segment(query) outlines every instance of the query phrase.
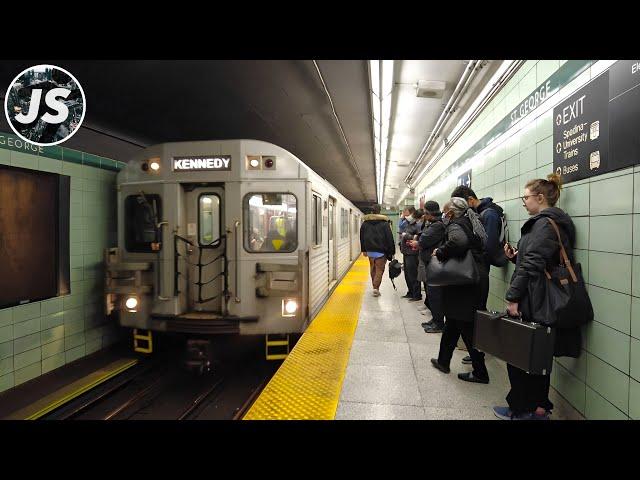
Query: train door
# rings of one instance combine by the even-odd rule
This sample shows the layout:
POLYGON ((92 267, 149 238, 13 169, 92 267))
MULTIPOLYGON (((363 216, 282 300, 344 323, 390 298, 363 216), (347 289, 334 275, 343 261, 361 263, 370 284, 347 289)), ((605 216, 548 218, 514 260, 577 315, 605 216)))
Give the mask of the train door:
POLYGON ((350 258, 352 261, 355 257, 354 244, 354 237, 356 234, 353 221, 354 219, 354 215, 352 209, 349 209, 349 213, 348 226, 349 230, 350 258))
POLYGON ((328 217, 328 241, 329 249, 328 254, 329 276, 329 283, 330 283, 336 280, 335 243, 335 199, 329 196, 328 217))
POLYGON ((225 251, 226 245, 224 224, 224 191, 221 186, 214 187, 198 187, 185 192, 186 222, 186 237, 193 245, 187 257, 188 311, 222 312, 224 304, 225 269, 225 251))

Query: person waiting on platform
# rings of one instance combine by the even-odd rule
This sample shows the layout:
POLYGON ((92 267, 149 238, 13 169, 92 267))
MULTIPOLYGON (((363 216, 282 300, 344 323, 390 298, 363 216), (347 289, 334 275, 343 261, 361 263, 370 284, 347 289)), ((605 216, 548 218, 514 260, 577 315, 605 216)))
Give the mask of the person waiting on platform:
POLYGON ((406 284, 409 292, 402 298, 408 298, 410 302, 422 301, 421 288, 421 284, 417 281, 418 271, 418 257, 419 249, 417 244, 413 242, 418 240, 421 233, 421 226, 422 228, 421 218, 423 214, 423 210, 415 210, 407 219, 408 223, 401 237, 400 249, 403 254, 403 264, 406 284))
MULTIPOLYGON (((458 378, 465 381, 486 384, 490 381, 484 358, 484 354, 472 347, 475 313, 481 303, 480 283, 465 285, 442 286, 444 309, 446 320, 440 343, 439 356, 431 359, 432 366, 445 373, 450 373, 450 362, 460 335, 471 356, 473 368, 472 372, 458 374, 458 378)), ((463 258, 470 249, 481 277, 488 275, 483 258, 484 243, 486 239, 486 233, 477 214, 462 198, 454 197, 443 207, 443 220, 446 225, 444 245, 435 249, 432 254, 442 262, 452 257, 463 258)))
MULTIPOLYGON (((427 201, 424 206, 424 224, 422 232, 419 238, 420 258, 426 267, 434 250, 438 247, 443 244, 445 236, 445 226, 442 220, 442 215, 439 209, 439 204, 434 201, 427 201)), ((442 332, 444 325, 444 317, 442 293, 442 287, 430 286, 425 281, 425 306, 432 312, 432 320, 422 324, 426 333, 437 333, 442 332)))
POLYGON ((373 213, 365 215, 360 230, 360 238, 361 250, 364 256, 368 257, 370 266, 370 272, 373 290, 373 296, 377 297, 381 295, 379 290, 385 269, 387 260, 391 260, 396 250, 390 222, 388 216, 380 214, 381 210, 380 205, 374 205, 372 209, 373 213))
MULTIPOLYGON (((516 266, 506 295, 508 315, 519 316, 521 311, 524 320, 530 318, 529 305, 538 305, 546 294, 546 289, 538 287, 541 283, 533 283, 534 288, 529 284, 537 277, 541 276, 550 265, 558 265, 560 261, 560 250, 556 233, 549 219, 553 220, 558 226, 563 244, 570 262, 574 263, 573 249, 576 238, 575 227, 569 215, 555 206, 559 198, 561 185, 560 177, 554 173, 543 179, 531 180, 526 184, 522 201, 530 217, 521 228, 521 237, 518 243, 518 248, 514 249, 507 243, 504 247, 505 254, 516 266)), ((506 398, 508 406, 493 407, 494 414, 500 419, 537 420, 548 420, 553 404, 549 399, 550 371, 545 375, 533 375, 507 363, 507 368, 511 389, 506 398)), ((574 328, 556 328, 554 355, 578 357, 581 349, 581 331, 579 326, 574 328)))

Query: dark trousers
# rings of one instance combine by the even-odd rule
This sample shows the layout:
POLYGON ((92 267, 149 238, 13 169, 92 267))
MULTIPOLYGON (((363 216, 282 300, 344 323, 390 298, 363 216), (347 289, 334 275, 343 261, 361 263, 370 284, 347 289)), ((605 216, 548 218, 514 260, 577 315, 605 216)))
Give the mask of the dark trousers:
POLYGON ((520 369, 507 363, 507 369, 509 378, 511 385, 511 389, 506 398, 511 411, 515 414, 528 413, 535 411, 537 407, 541 407, 548 411, 552 410, 553 406, 552 402, 548 399, 550 384, 550 372, 546 375, 531 375, 520 369))
POLYGON ((433 322, 440 327, 444 327, 444 311, 443 294, 442 287, 429 286, 425 284, 426 286, 427 296, 425 297, 429 299, 428 307, 432 314, 433 322))
POLYGON ((441 365, 448 367, 460 336, 462 336, 463 341, 471 357, 474 376, 479 378, 488 379, 489 378, 484 359, 484 353, 477 350, 472 345, 474 322, 455 319, 447 317, 441 339, 438 361, 441 365))
POLYGON ((421 292, 421 284, 417 281, 418 263, 418 255, 404 255, 404 273, 409 295, 413 298, 419 299, 422 297, 421 292))
POLYGON ((480 291, 480 305, 479 310, 487 310, 487 302, 489 294, 489 277, 488 273, 489 273, 490 264, 487 263, 487 267, 486 274, 480 274, 480 286, 479 284, 480 291))

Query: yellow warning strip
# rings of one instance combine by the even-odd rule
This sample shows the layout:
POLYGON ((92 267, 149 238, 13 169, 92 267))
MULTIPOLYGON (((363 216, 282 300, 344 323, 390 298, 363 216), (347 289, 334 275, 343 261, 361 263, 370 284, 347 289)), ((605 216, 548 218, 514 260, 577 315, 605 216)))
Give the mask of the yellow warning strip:
POLYGON ((304 419, 333 420, 336 412, 349 357, 350 351, 358 320, 364 291, 369 280, 369 264, 367 259, 361 256, 333 292, 330 298, 285 360, 243 419, 248 420, 304 419))
POLYGON ((115 376, 130 368, 139 362, 137 359, 120 359, 54 392, 44 397, 30 405, 13 413, 4 419, 11 420, 34 420, 43 416, 115 376))

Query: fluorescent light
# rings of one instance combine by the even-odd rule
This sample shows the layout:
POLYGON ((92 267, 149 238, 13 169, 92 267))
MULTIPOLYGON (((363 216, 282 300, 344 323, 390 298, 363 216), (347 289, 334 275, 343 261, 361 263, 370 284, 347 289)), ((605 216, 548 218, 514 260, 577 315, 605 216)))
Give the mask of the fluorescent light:
POLYGON ((382 60, 382 84, 381 95, 383 99, 391 95, 393 87, 393 60, 382 60))
POLYGON ((371 86, 373 94, 379 98, 380 96, 380 82, 379 61, 377 60, 370 60, 370 68, 371 86))

